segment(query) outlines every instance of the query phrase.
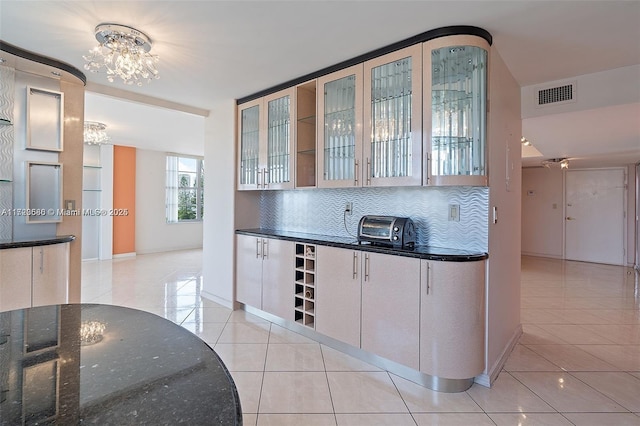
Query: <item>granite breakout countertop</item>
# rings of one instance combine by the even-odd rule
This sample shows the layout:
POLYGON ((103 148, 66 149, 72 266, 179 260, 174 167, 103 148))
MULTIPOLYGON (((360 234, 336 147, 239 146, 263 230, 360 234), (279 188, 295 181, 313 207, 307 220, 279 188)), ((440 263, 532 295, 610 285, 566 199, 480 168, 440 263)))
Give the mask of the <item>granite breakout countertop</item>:
POLYGON ((419 245, 412 248, 395 248, 370 244, 372 243, 359 243, 355 237, 348 237, 332 236, 277 230, 258 228, 252 229, 242 229, 236 230, 236 234, 270 238, 305 243, 323 245, 333 247, 395 255, 431 260, 440 261, 462 262, 483 260, 488 257, 488 253, 469 251, 447 248, 419 245))
POLYGON ((25 247, 31 247, 55 244, 64 243, 73 241, 76 237, 72 235, 63 235, 65 236, 60 236, 40 238, 20 239, 0 239, 0 250, 5 249, 9 249, 25 247))
POLYGON ((68 425, 85 424, 108 425, 242 425, 241 405, 235 385, 228 371, 216 353, 204 342, 189 331, 166 319, 150 313, 118 306, 91 304, 71 304, 37 307, 0 313, 0 424, 55 424, 68 425))

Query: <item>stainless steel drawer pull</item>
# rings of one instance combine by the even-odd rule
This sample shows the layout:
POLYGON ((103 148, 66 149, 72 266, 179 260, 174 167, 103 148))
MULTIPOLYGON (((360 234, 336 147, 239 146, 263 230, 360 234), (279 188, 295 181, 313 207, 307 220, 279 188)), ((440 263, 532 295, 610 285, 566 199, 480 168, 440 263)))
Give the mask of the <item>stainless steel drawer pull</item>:
POLYGON ((364 278, 366 282, 367 281, 369 280, 369 255, 367 254, 365 254, 365 274, 364 278))
POLYGON ((357 279, 357 266, 358 256, 356 252, 354 252, 353 255, 353 278, 354 280, 357 279))

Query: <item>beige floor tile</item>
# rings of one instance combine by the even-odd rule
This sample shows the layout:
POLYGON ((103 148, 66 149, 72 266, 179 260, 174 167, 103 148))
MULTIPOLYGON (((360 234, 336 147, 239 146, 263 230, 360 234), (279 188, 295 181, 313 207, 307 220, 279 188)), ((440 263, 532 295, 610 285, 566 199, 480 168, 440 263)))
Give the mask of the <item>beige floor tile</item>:
POLYGON ((481 409, 466 392, 448 393, 433 391, 410 381, 395 375, 390 375, 411 413, 428 412, 480 412, 481 409))
POLYGON ((567 373, 535 372, 516 372, 511 374, 558 412, 617 412, 626 411, 623 407, 613 401, 576 378, 567 373))
POLYGON ((408 413, 407 408, 388 373, 384 372, 326 372, 328 379, 335 411, 337 413, 408 413))
POLYGON ((215 351, 223 361, 229 371, 264 371, 265 361, 267 350, 267 344, 243 344, 245 343, 233 344, 220 343, 214 346, 215 351))
POLYGON ((636 412, 640 412, 640 379, 624 372, 586 372, 584 373, 573 373, 571 374, 586 383, 630 411, 636 412))
POLYGON ((594 311, 593 313, 604 320, 601 324, 631 324, 640 325, 640 310, 607 310, 603 309, 594 311))
POLYGON ((200 307, 195 308, 185 320, 185 322, 204 323, 221 322, 226 323, 230 316, 232 311, 230 309, 222 307, 204 307, 200 306, 200 307))
MULTIPOLYGON (((604 336, 612 342, 616 344, 625 345, 640 345, 640 325, 632 324, 617 324, 615 325, 593 325, 585 326, 589 331, 597 335, 604 336)), ((595 345, 599 343, 591 343, 595 345)))
POLYGON ((217 343, 268 343, 270 324, 266 323, 240 322, 228 322, 225 327, 217 343))
POLYGON ((559 367, 549 361, 522 344, 518 344, 513 350, 504 366, 505 371, 562 371, 559 367))
POLYGON ((565 320, 562 316, 557 313, 559 311, 548 309, 521 308, 521 322, 524 324, 564 324, 565 320))
POLYGON ((522 325, 523 329, 523 333, 520 338, 518 343, 522 345, 534 345, 541 344, 539 345, 554 344, 568 344, 566 342, 556 336, 551 334, 540 328, 540 324, 536 325, 523 323, 522 325))
POLYGON ((578 345, 579 344, 613 344, 614 342, 601 335, 593 333, 593 332, 580 325, 570 324, 540 324, 538 327, 570 344, 578 345))
POLYGON ((244 413, 257 413, 260 399, 264 372, 233 372, 231 374, 239 394, 242 411, 244 413))
POLYGON ((266 413, 282 414, 286 413, 297 414, 324 413, 329 414, 334 413, 325 373, 321 372, 265 372, 260 401, 259 414, 266 413))
POLYGON ((382 371, 381 369, 344 353, 324 345, 321 345, 321 348, 325 365, 326 371, 382 371))
POLYGON ((473 386, 467 392, 472 399, 487 413, 498 412, 551 412, 556 411, 535 394, 512 376, 507 373, 503 372, 492 385, 490 389, 482 386, 473 386))
POLYGON ((549 361, 558 366, 566 371, 617 371, 621 369, 608 363, 597 357, 589 353, 577 346, 571 345, 529 345, 528 348, 549 361))
POLYGON ((265 371, 324 371, 325 369, 319 343, 305 344, 274 344, 270 343, 267 351, 267 355, 265 371))
POLYGON ((414 419, 418 426, 431 426, 435 425, 440 426, 495 426, 492 420, 485 413, 418 413, 413 415, 414 419))
POLYGON ((570 426, 574 425, 562 415, 557 413, 526 413, 489 413, 488 416, 494 421, 497 426, 511 426, 515 425, 520 426, 570 426))
POLYGON ((225 323, 208 323, 204 324, 188 323, 184 323, 180 325, 193 333, 206 342, 211 347, 215 346, 226 325, 225 323))
POLYGON ((243 420, 243 426, 256 426, 257 424, 257 420, 258 416, 257 413, 244 413, 242 414, 243 420))
MULTIPOLYGON (((568 324, 582 325, 589 324, 606 324, 607 322, 597 314, 598 310, 573 310, 570 309, 557 312, 566 322, 568 324)), ((579 289, 580 291, 584 291, 583 289, 579 289)))
POLYGON ((269 341, 270 344, 309 344, 316 343, 315 341, 297 333, 275 324, 271 326, 269 341))
POLYGON ((577 426, 636 426, 640 425, 640 418, 632 413, 565 413, 564 415, 574 424, 577 426))
POLYGON ((257 426, 336 426, 336 420, 334 414, 261 414, 258 415, 257 426))
POLYGON ((640 345, 580 345, 579 348, 592 355, 599 358, 623 371, 640 371, 640 345))
POLYGON ((243 322, 256 323, 269 324, 269 322, 255 315, 249 313, 242 310, 234 310, 231 314, 227 322, 243 322))
POLYGON ((415 426, 415 422, 410 414, 336 414, 337 424, 339 426, 415 426))

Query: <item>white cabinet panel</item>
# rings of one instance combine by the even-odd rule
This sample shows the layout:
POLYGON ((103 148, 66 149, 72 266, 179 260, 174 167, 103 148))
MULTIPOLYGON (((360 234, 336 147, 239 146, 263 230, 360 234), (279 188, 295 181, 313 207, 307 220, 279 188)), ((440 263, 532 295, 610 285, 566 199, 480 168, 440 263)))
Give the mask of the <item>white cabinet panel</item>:
POLYGON ((31 279, 32 251, 31 247, 0 250, 0 311, 5 311, 25 308, 31 306, 31 279))
POLYGON ((69 243, 56 244, 33 247, 33 257, 32 270, 33 274, 32 283, 33 292, 32 297, 32 305, 36 306, 67 303, 68 299, 69 263, 69 243))
POLYGON ((292 321, 294 320, 294 276, 293 272, 294 252, 294 243, 288 241, 273 239, 263 239, 262 292, 262 309, 279 317, 292 321))
POLYGON ((243 235, 237 235, 237 253, 236 260, 237 264, 236 281, 236 300, 247 305, 261 309, 262 305, 262 238, 243 235))

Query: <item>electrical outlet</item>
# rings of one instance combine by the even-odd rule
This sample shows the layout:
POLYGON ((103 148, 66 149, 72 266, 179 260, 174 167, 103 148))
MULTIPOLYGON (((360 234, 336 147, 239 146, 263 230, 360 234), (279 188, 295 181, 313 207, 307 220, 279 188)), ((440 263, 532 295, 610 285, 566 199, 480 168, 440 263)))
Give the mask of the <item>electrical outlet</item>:
POLYGON ((344 212, 348 215, 352 215, 353 211, 353 207, 352 202, 347 202, 345 205, 345 207, 344 212))

